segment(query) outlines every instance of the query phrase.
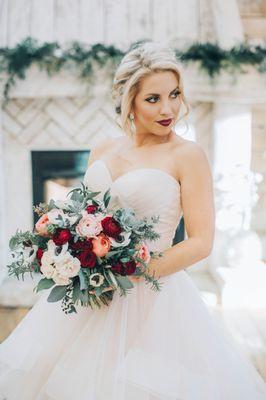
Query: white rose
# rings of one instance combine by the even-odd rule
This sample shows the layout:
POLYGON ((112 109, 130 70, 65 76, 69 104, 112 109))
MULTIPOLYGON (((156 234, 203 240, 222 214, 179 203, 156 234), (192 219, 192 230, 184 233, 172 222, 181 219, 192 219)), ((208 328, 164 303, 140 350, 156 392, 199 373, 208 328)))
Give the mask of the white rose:
POLYGON ((55 263, 57 273, 59 273, 62 277, 66 277, 68 278, 72 277, 77 276, 81 266, 80 262, 77 258, 72 256, 68 253, 66 254, 65 254, 64 258, 60 259, 60 261, 55 263))
POLYGON ((68 277, 63 276, 56 272, 53 277, 54 282, 58 285, 60 285, 64 286, 70 284, 71 281, 70 280, 68 277))
POLYGON ((44 276, 49 279, 53 278, 53 276, 55 272, 55 267, 53 257, 52 259, 51 254, 47 251, 45 252, 44 252, 42 257, 41 260, 41 265, 40 269, 44 276))
POLYGON ((122 247, 127 246, 130 242, 130 240, 131 232, 127 232, 123 231, 125 232, 121 232, 119 236, 121 237, 121 241, 116 241, 114 238, 110 237, 109 237, 111 244, 112 247, 122 247))

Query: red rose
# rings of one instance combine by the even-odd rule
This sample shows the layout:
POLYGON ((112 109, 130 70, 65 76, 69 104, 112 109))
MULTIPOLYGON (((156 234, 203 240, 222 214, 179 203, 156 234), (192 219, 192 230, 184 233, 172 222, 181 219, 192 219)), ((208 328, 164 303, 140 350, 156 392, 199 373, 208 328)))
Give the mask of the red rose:
POLYGON ((61 246, 66 243, 70 240, 72 236, 70 231, 68 230, 70 229, 57 229, 55 233, 52 238, 54 242, 57 246, 61 246))
POLYGON ((105 234, 108 236, 115 238, 122 232, 122 229, 119 224, 113 217, 107 216, 101 221, 101 223, 102 227, 105 234))
POLYGON ((36 257, 39 265, 41 265, 41 259, 43 255, 44 251, 43 249, 39 248, 38 249, 36 253, 36 257))
POLYGON ((113 264, 112 265, 111 269, 112 271, 117 273, 121 275, 126 275, 125 267, 123 263, 119 261, 113 264))
POLYGON ((85 240, 79 240, 76 242, 75 242, 72 240, 69 242, 70 248, 76 251, 83 250, 92 250, 93 245, 92 244, 92 238, 85 240))
POLYGON ((96 263, 96 259, 97 259, 95 254, 91 251, 89 250, 85 250, 87 251, 82 251, 81 253, 77 255, 77 257, 80 261, 82 267, 87 267, 92 268, 94 267, 96 263))
POLYGON ((98 205, 90 205, 86 207, 86 211, 90 214, 94 214, 97 210, 98 209, 98 205))
POLYGON ((132 261, 129 261, 125 263, 125 267, 126 275, 131 275, 135 272, 136 268, 136 262, 134 260, 130 260, 132 261))

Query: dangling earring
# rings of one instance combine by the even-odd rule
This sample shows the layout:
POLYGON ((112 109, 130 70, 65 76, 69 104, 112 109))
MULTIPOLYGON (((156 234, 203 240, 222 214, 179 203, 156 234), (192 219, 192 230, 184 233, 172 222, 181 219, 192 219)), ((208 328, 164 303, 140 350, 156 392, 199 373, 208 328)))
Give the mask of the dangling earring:
POLYGON ((131 112, 129 115, 130 123, 130 128, 132 133, 134 134, 136 130, 136 128, 134 122, 134 116, 131 112))

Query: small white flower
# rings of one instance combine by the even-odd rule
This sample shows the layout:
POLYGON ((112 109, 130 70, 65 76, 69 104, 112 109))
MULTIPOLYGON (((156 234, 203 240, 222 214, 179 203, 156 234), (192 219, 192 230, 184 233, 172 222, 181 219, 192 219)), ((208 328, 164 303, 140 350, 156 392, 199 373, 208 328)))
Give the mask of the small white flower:
POLYGON ((127 246, 130 242, 130 238, 131 232, 127 232, 125 231, 120 233, 119 237, 121 237, 121 241, 116 241, 114 238, 110 237, 111 246, 114 247, 122 247, 127 246))
POLYGON ((98 273, 94 273, 89 276, 89 284, 95 287, 98 287, 102 285, 104 281, 104 276, 102 274, 98 273))
POLYGON ((68 254, 68 242, 61 246, 56 246, 52 239, 50 239, 47 244, 48 251, 51 256, 55 262, 59 262, 60 260, 64 259, 65 255, 68 254))

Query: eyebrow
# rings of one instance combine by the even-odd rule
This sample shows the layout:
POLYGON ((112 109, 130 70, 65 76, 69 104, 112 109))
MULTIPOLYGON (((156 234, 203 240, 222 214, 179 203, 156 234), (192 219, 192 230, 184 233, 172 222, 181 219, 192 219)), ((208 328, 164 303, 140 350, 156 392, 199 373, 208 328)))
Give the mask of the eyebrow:
MULTIPOLYGON (((151 95, 155 96, 159 96, 159 94, 155 93, 149 93, 144 96, 147 96, 151 95)), ((171 93, 180 88, 179 87, 178 85, 177 87, 170 92, 171 93)))

